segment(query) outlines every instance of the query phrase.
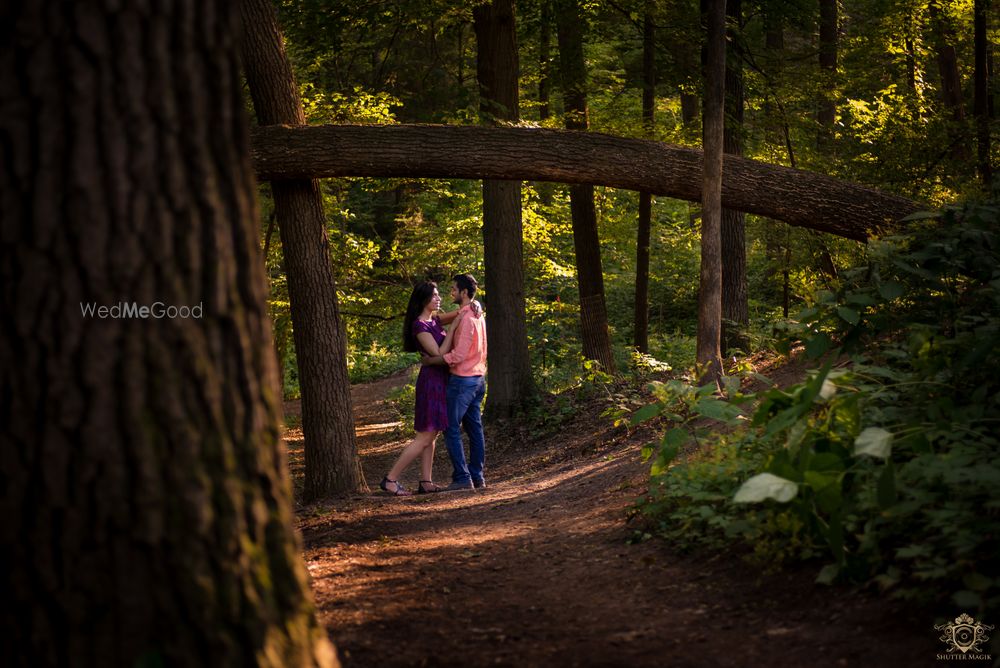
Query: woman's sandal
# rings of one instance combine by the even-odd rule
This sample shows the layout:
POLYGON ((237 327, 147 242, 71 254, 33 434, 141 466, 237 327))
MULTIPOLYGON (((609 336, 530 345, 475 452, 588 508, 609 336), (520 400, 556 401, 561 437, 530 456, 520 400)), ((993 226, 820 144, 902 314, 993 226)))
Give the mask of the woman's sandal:
POLYGON ((412 493, 408 491, 396 480, 390 480, 386 475, 380 483, 380 488, 393 496, 408 496, 412 493), (387 483, 395 484, 395 491, 388 490, 387 483))
POLYGON ((418 485, 417 494, 425 494, 441 492, 443 488, 439 486, 432 481, 425 481, 421 480, 418 485), (425 484, 430 485, 429 489, 424 487, 425 484))

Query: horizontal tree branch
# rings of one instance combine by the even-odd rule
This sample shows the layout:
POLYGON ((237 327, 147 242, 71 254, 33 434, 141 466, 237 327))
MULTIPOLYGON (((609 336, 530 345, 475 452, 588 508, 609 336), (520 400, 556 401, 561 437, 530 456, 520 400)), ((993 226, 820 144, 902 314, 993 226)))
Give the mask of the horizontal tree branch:
MULTIPOLYGON (((696 202, 701 200, 702 151, 645 140, 615 137, 598 133, 537 128, 428 125, 325 125, 321 126, 265 126, 253 130, 252 157, 259 180, 333 177, 409 177, 526 180, 601 185, 653 193, 696 202)), ((885 229, 922 207, 915 201, 828 176, 733 156, 725 156, 722 201, 726 207, 857 240, 865 240, 872 232, 885 229)))

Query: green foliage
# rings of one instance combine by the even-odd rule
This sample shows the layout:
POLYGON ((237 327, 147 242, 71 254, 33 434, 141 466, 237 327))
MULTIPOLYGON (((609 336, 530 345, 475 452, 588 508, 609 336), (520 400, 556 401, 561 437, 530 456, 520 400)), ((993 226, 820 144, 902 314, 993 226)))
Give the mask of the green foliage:
POLYGON ((919 216, 912 233, 871 243, 868 263, 844 274, 839 290, 822 294, 785 331, 804 340, 806 355, 827 361, 804 382, 784 389, 772 388, 747 397, 730 388, 728 401, 710 397, 704 390, 673 380, 658 390, 659 402, 636 417, 665 416, 676 423, 656 449, 649 498, 642 508, 670 538, 696 529, 705 543, 740 536, 762 560, 809 558, 821 552, 830 560, 819 581, 870 579, 896 595, 926 602, 948 597, 964 606, 997 609, 1000 604, 1000 465, 996 429, 1000 409, 1000 223, 1000 209, 993 202, 919 216), (710 453, 675 464, 676 450, 666 438, 701 416, 732 423, 735 411, 752 399, 753 411, 745 429, 712 442, 710 453))

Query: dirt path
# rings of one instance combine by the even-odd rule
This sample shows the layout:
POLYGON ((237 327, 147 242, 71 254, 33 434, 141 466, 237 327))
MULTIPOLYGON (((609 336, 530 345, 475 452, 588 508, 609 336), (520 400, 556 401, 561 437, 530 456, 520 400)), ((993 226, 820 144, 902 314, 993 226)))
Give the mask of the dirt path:
MULTIPOLYGON (((321 618, 340 651, 344 666, 495 666, 917 666, 934 664, 939 645, 929 615, 908 615, 898 606, 844 589, 833 592, 813 584, 814 571, 765 576, 731 554, 678 555, 660 540, 626 544, 632 530, 625 521, 627 507, 643 489, 646 467, 638 460, 642 434, 627 435, 592 422, 599 431, 584 429, 539 442, 488 443, 488 490, 395 498, 374 495, 300 509, 299 521, 321 618)), ((383 399, 409 376, 399 376, 353 389, 363 467, 373 490, 405 442, 383 399)), ((448 482, 450 467, 441 441, 434 470, 437 481, 448 482)), ((293 470, 301 455, 301 435, 294 429, 288 433, 293 470)), ((412 466, 402 479, 414 488, 418 472, 412 466)))

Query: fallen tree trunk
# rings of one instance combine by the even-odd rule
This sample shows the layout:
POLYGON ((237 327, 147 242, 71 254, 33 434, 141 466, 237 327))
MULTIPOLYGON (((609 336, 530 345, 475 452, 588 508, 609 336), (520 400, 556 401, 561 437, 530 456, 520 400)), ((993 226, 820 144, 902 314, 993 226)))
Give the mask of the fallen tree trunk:
MULTIPOLYGON (((267 180, 357 176, 532 180, 577 184, 594 184, 653 193, 697 202, 701 199, 702 151, 645 140, 615 137, 599 133, 520 127, 496 128, 436 125, 326 125, 322 126, 267 126, 253 130, 252 155, 258 179, 267 180)), ((885 228, 922 207, 917 202, 829 176, 727 155, 724 160, 722 206, 853 239, 864 240, 874 231, 885 228)))

